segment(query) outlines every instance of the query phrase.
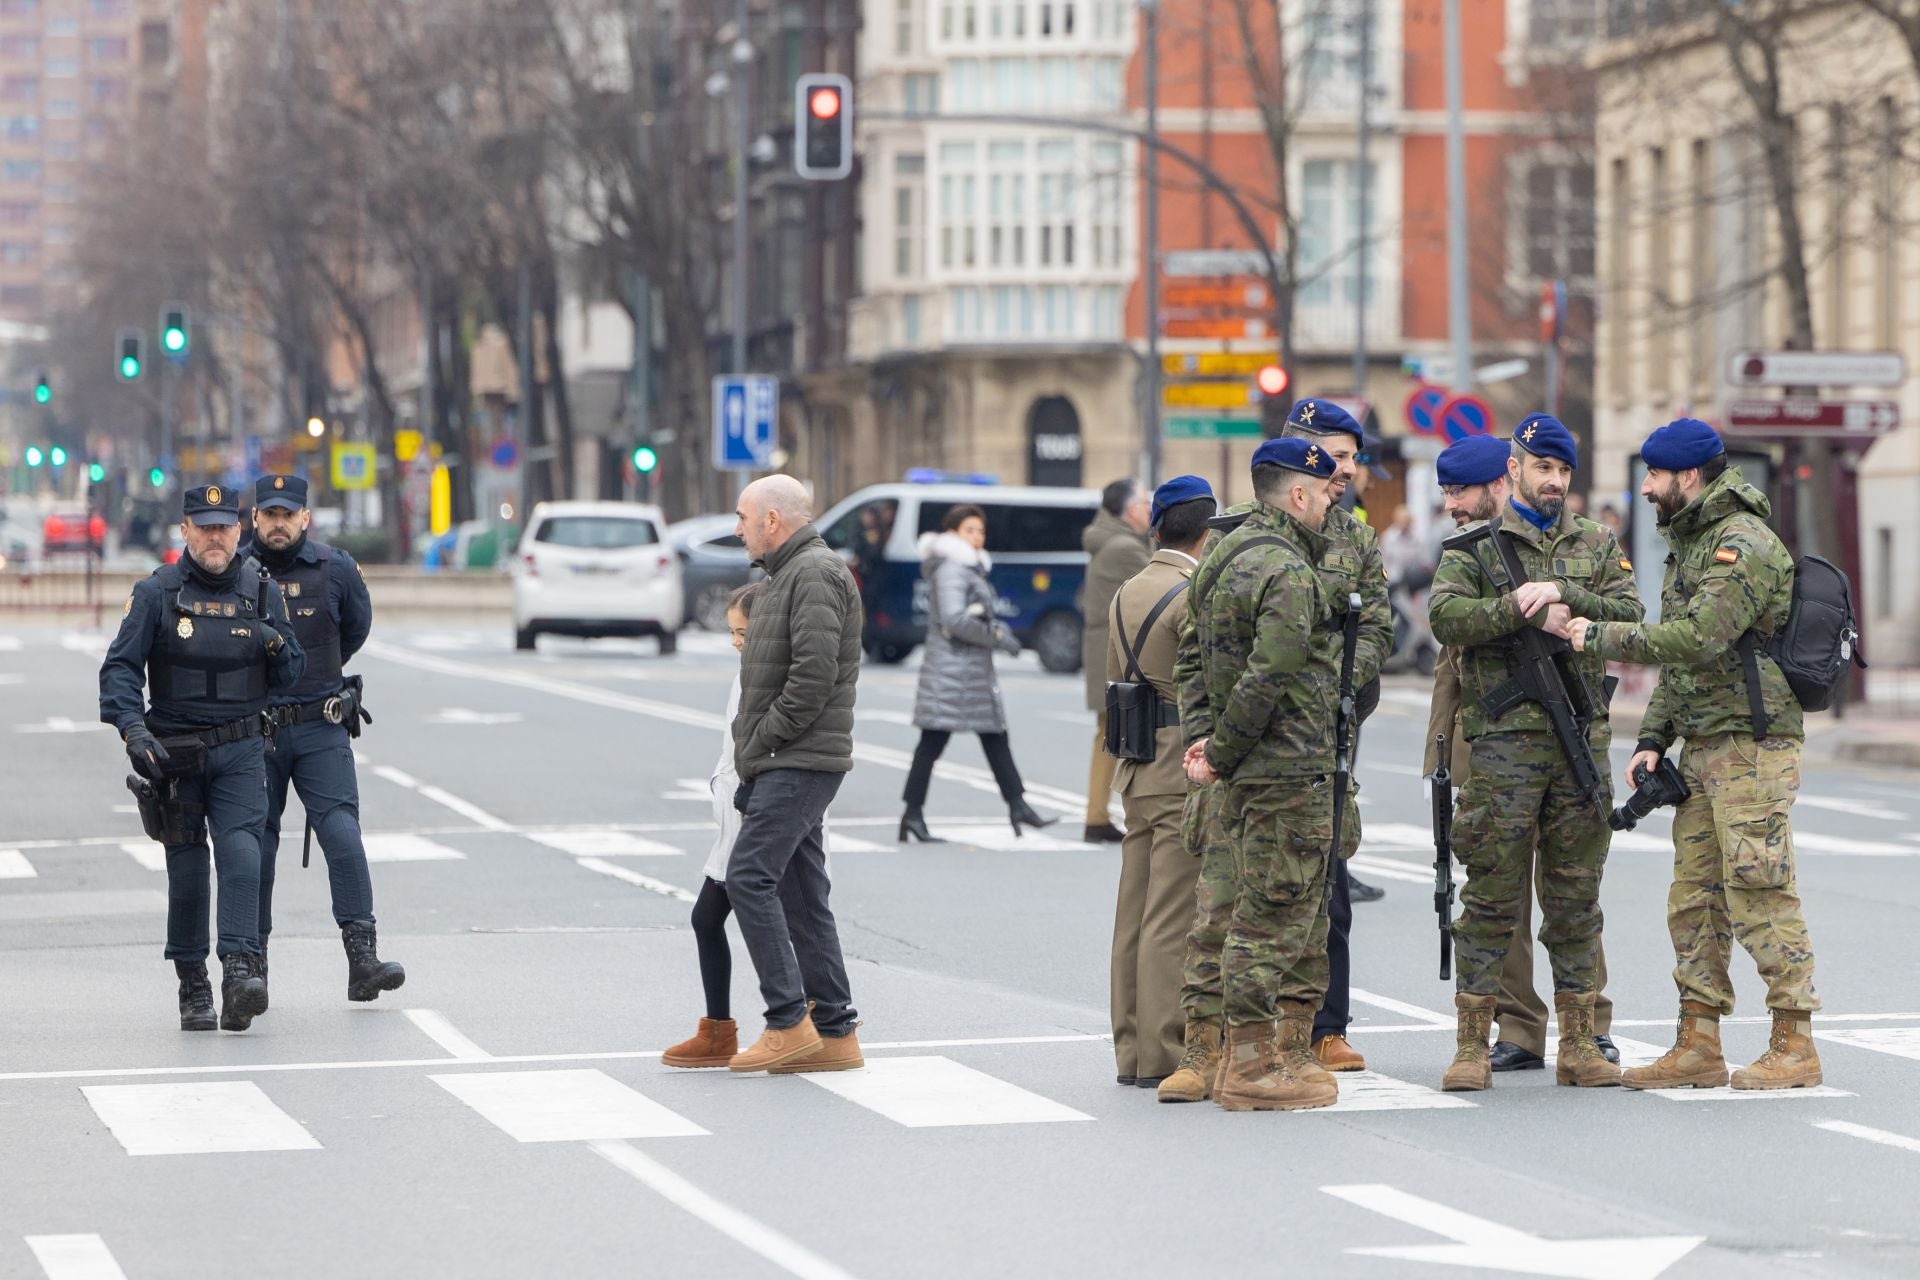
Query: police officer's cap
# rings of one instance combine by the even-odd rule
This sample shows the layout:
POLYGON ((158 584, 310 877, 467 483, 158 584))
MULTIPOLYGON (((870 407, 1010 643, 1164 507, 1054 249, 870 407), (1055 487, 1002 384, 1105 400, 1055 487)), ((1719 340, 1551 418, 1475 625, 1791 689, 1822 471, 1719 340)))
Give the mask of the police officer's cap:
POLYGON ((1318 478, 1328 478, 1334 474, 1336 467, 1334 460, 1316 440, 1310 438, 1286 437, 1264 441, 1255 451, 1252 461, 1254 469, 1264 465, 1273 465, 1318 478))
POLYGON ((1505 476, 1511 451, 1510 443, 1505 439, 1489 435, 1468 437, 1450 445, 1440 452, 1435 462, 1437 482, 1440 486, 1488 484, 1505 476))
POLYGON ((184 495, 183 509, 185 518, 195 525, 211 527, 237 525, 239 518, 237 494, 227 486, 212 484, 187 490, 184 495))
POLYGON ((1330 400, 1307 398, 1295 403, 1286 424, 1291 429, 1322 436, 1340 433, 1350 434, 1354 437, 1359 448, 1364 448, 1366 443, 1363 427, 1348 411, 1330 400))
POLYGON ((1166 511, 1175 506, 1199 500, 1214 501, 1214 496, 1207 481, 1195 475, 1181 475, 1165 481, 1154 491, 1151 509, 1151 525, 1157 527, 1166 511))
POLYGON ((1515 427, 1513 443, 1529 454, 1560 460, 1573 468, 1578 468, 1577 445, 1571 433, 1558 419, 1544 413, 1535 413, 1525 418, 1515 427))
POLYGON ((1643 462, 1650 468, 1668 471, 1682 471, 1698 467, 1724 453, 1724 444, 1715 430, 1706 423, 1690 418, 1679 418, 1652 432, 1640 450, 1643 462))
POLYGON ((308 485, 306 479, 291 475, 265 475, 256 480, 254 504, 256 508, 276 508, 288 510, 299 510, 307 505, 308 485))

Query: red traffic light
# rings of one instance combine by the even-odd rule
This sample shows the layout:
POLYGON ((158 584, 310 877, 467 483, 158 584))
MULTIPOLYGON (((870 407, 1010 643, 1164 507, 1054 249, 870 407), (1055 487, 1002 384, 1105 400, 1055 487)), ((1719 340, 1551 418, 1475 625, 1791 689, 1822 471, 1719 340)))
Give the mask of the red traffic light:
POLYGON ((1256 375, 1256 385, 1263 395, 1270 398, 1278 397, 1286 391, 1290 382, 1290 378, 1286 370, 1278 364, 1263 366, 1256 375))
POLYGON ((811 113, 816 119, 829 120, 837 116, 841 108, 841 96, 838 90, 830 85, 815 88, 808 98, 808 105, 811 113))

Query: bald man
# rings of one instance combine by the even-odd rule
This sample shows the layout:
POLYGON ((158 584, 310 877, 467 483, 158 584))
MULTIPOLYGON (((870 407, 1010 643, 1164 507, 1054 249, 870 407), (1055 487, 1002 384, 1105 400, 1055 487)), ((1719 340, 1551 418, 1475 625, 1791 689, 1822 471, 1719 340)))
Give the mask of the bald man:
POLYGON ((794 478, 778 474, 752 483, 739 495, 737 528, 751 560, 768 573, 753 610, 742 654, 741 697, 733 731, 740 788, 734 805, 744 815, 727 867, 726 888, 766 1002, 766 1030, 754 1045, 730 1060, 730 1071, 788 1073, 853 1069, 864 1065, 836 923, 829 907, 823 817, 852 764, 852 726, 864 618, 858 588, 844 560, 827 547, 813 526, 809 495, 794 478))

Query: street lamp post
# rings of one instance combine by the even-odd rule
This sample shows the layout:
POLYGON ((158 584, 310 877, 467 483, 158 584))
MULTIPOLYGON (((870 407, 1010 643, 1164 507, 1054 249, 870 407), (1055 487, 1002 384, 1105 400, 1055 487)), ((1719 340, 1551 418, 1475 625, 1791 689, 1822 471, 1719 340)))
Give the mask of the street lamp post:
POLYGON ((1160 261, 1157 109, 1158 105, 1157 0, 1138 0, 1142 26, 1146 148, 1142 167, 1145 199, 1143 232, 1145 244, 1144 295, 1146 354, 1144 385, 1145 401, 1142 414, 1145 480, 1149 486, 1158 486, 1162 470, 1161 397, 1161 366, 1159 344, 1160 261))
POLYGON ((1470 315, 1468 289, 1462 51, 1460 0, 1443 0, 1443 46, 1446 119, 1445 162, 1448 202, 1448 260, 1449 330, 1452 365, 1450 385, 1457 394, 1470 391, 1473 379, 1470 357, 1470 315))

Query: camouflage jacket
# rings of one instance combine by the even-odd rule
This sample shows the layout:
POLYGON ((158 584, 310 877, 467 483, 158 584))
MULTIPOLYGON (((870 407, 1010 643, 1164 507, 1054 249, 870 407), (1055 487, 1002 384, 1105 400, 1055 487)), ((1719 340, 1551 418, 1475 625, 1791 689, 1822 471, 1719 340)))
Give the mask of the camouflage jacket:
MULTIPOLYGON (((1524 619, 1510 594, 1501 594, 1487 568, 1499 553, 1489 542, 1480 542, 1471 550, 1447 549, 1436 571, 1427 604, 1434 638, 1459 649, 1462 733, 1470 741, 1490 732, 1547 731, 1550 725, 1544 709, 1534 702, 1522 702, 1495 721, 1484 710, 1483 699, 1511 675, 1506 646, 1495 642, 1525 626, 1544 626, 1546 607, 1524 619)), ((1630 566, 1611 532, 1598 523, 1564 510, 1554 527, 1542 532, 1509 505, 1497 516, 1497 537, 1513 536, 1526 580, 1558 582, 1563 600, 1576 617, 1637 622, 1644 614, 1630 566)), ((1596 722, 1606 719, 1603 695, 1604 662, 1590 650, 1576 657, 1574 664, 1596 709, 1596 722)))
MULTIPOLYGON (((1671 547, 1663 580, 1661 622, 1602 625, 1589 650, 1610 659, 1663 667, 1641 728, 1642 744, 1663 751, 1679 738, 1695 739, 1723 734, 1752 734, 1744 669, 1736 641, 1750 626, 1765 636, 1784 624, 1790 607, 1795 565, 1783 543, 1766 522, 1771 504, 1731 466, 1663 529, 1671 547)), ((1762 701, 1769 718, 1770 736, 1802 738, 1803 712, 1777 665, 1764 652, 1764 639, 1757 638, 1762 701)))
POLYGON ((1221 777, 1236 781, 1320 776, 1332 773, 1339 651, 1325 624, 1329 612, 1317 568, 1329 547, 1328 539, 1275 508, 1256 503, 1252 516, 1210 548, 1193 578, 1204 594, 1192 596, 1174 675, 1180 692, 1183 733, 1188 742, 1208 738, 1208 758, 1221 777), (1241 543, 1259 536, 1280 536, 1287 546, 1260 546, 1227 560, 1241 543))

